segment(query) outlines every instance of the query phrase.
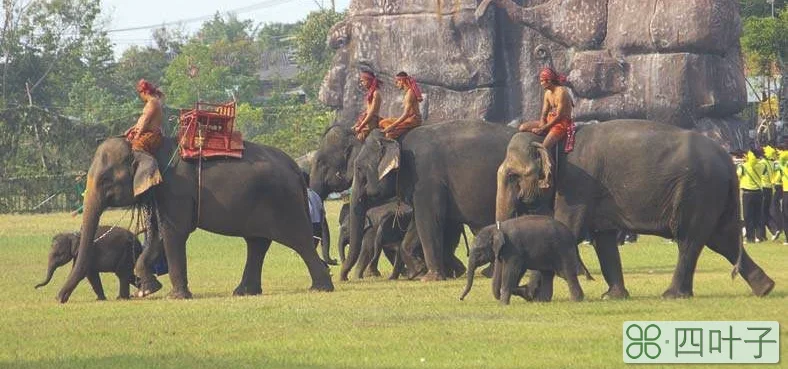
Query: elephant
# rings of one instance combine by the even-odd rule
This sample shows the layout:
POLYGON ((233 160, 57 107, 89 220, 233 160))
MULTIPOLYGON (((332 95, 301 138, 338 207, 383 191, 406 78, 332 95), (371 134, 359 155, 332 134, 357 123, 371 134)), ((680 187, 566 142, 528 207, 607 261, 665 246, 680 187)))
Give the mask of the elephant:
MULTIPOLYGON (((715 142, 699 133, 651 121, 641 120, 615 120, 577 127, 573 151, 557 150, 554 172, 550 153, 541 145, 542 137, 527 132, 514 135, 508 145, 506 156, 497 173, 496 221, 502 221, 527 212, 527 208, 541 201, 553 204, 554 218, 567 225, 579 243, 584 234, 592 234, 594 246, 608 288, 602 298, 625 298, 630 295, 625 287, 619 252, 616 243, 617 230, 624 229, 634 233, 655 235, 676 240, 678 244, 679 260, 670 285, 662 296, 666 298, 682 298, 693 296, 693 277, 699 255, 705 245, 726 258, 743 277, 756 296, 765 296, 774 288, 774 282, 750 257, 742 246, 738 180, 730 156, 715 142)), ((539 277, 536 272, 531 280, 539 277)))
MULTIPOLYGON (((186 243, 189 234, 197 228, 219 234, 244 238, 247 245, 247 258, 240 284, 234 291, 233 295, 258 295, 262 293, 261 279, 263 260, 273 240, 294 250, 304 260, 312 280, 311 290, 332 291, 334 287, 327 266, 319 258, 312 242, 312 227, 309 219, 306 186, 300 170, 292 158, 277 148, 245 142, 242 159, 220 158, 192 161, 176 158, 178 146, 173 138, 165 137, 154 158, 146 153, 132 150, 128 141, 121 137, 112 137, 103 141, 96 150, 88 174, 81 234, 94 234, 101 215, 107 207, 123 207, 132 205, 145 196, 151 196, 156 203, 162 241, 153 243, 145 249, 135 268, 135 274, 141 278, 141 290, 153 292, 158 288, 151 281, 151 262, 163 249, 166 253, 172 290, 170 294, 172 298, 192 298, 187 282, 186 243), (158 168, 162 168, 163 179, 149 173, 158 173, 158 168)), ((88 237, 80 240, 79 255, 68 279, 58 294, 59 302, 65 303, 80 280, 86 275, 94 247, 92 240, 88 237)))
MULTIPOLYGON (((549 216, 537 215, 524 215, 483 228, 477 235, 470 253, 468 264, 467 284, 459 300, 464 299, 472 287, 475 271, 478 266, 490 263, 495 259, 499 264, 500 271, 493 280, 493 288, 494 294, 500 293, 500 303, 509 304, 512 293, 529 300, 539 296, 533 296, 534 289, 529 286, 518 287, 519 282, 528 269, 541 271, 542 277, 540 288, 552 291, 554 272, 565 278, 569 286, 570 296, 573 301, 582 301, 584 297, 577 275, 580 264, 576 248, 576 238, 567 227, 549 216)), ((542 293, 551 297, 551 293, 542 293)))
POLYGON ((373 130, 356 155, 351 193, 350 220, 350 252, 341 269, 344 277, 357 259, 360 251, 364 215, 367 210, 394 195, 413 208, 415 228, 423 250, 427 271, 422 281, 444 280, 447 276, 461 276, 466 268, 453 254, 465 223, 474 232, 494 222, 495 204, 495 171, 504 158, 506 143, 517 132, 513 127, 476 120, 460 121, 450 121, 417 127, 396 141, 385 139, 379 130, 373 130))
MULTIPOLYGON (((379 256, 383 253, 395 269, 388 279, 398 279, 404 269, 403 261, 399 254, 400 246, 412 217, 412 209, 404 204, 400 204, 399 209, 396 202, 391 202, 369 209, 366 215, 367 220, 362 241, 362 250, 357 268, 357 276, 360 280, 364 276, 381 276, 378 266, 379 256)), ((345 248, 349 243, 349 204, 343 204, 340 213, 339 244, 340 258, 343 262, 345 258, 345 248)))
MULTIPOLYGON (((128 230, 120 227, 98 226, 94 237, 98 238, 95 242, 95 252, 87 267, 87 278, 99 300, 106 300, 99 272, 112 272, 119 278, 119 292, 118 299, 130 299, 130 284, 135 284, 135 277, 133 273, 133 269, 136 258, 142 254, 142 247, 134 234, 128 230)), ((50 281, 56 269, 66 264, 77 257, 81 238, 79 231, 69 233, 60 233, 53 237, 51 249, 48 258, 47 274, 44 281, 34 287, 38 288, 47 285, 50 281)))

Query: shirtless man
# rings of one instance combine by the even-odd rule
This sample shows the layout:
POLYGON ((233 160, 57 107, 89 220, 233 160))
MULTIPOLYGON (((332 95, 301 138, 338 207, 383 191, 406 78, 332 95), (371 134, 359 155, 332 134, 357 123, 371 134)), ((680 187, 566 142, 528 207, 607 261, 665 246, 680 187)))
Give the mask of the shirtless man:
POLYGON ((403 114, 398 119, 390 118, 378 122, 387 139, 396 139, 409 130, 421 125, 422 119, 419 107, 419 102, 424 101, 419 87, 415 80, 403 71, 398 73, 395 78, 396 87, 405 91, 403 102, 404 108, 403 114))
POLYGON ((359 82, 363 88, 367 90, 365 97, 366 106, 366 110, 359 118, 357 122, 352 128, 359 140, 364 141, 367 136, 372 129, 377 127, 380 120, 379 113, 381 102, 381 97, 378 90, 379 82, 374 73, 369 71, 362 71, 359 78, 359 82))
POLYGON ((524 132, 531 132, 538 135, 546 136, 543 142, 543 146, 549 150, 554 145, 566 136, 567 142, 565 149, 567 152, 571 151, 574 137, 574 124, 572 120, 572 101, 568 91, 564 85, 566 78, 560 77, 553 69, 545 67, 540 73, 539 78, 540 84, 545 90, 542 112, 540 121, 525 122, 519 126, 519 131, 524 132))
POLYGON ((161 144, 163 113, 160 99, 163 97, 163 93, 156 87, 148 81, 141 79, 137 84, 136 89, 140 97, 145 103, 142 114, 135 125, 127 130, 125 134, 131 143, 133 150, 145 151, 153 155, 161 144))

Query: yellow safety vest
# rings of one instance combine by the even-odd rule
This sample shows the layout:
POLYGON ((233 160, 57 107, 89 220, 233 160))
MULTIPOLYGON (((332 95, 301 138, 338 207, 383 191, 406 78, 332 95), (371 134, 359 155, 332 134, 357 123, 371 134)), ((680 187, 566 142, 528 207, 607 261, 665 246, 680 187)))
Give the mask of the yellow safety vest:
POLYGON ((763 174, 761 180, 761 184, 763 189, 769 189, 773 188, 772 179, 774 175, 773 172, 773 168, 769 160, 763 158, 757 161, 759 162, 755 165, 757 166, 759 165, 764 169, 760 172, 763 174))
POLYGON ((737 167, 737 172, 740 182, 740 188, 744 190, 751 190, 756 191, 762 188, 762 181, 761 177, 763 173, 763 167, 758 162, 754 163, 749 163, 746 161, 737 167))
POLYGON ((770 161, 770 163, 773 169, 772 182, 775 186, 782 186, 783 184, 783 169, 782 167, 777 160, 772 160, 774 161, 770 161))

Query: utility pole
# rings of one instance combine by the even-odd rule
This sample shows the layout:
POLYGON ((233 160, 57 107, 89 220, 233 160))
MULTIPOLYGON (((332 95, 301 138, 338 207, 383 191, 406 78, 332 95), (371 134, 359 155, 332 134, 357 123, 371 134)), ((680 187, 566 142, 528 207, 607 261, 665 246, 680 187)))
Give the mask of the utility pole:
MULTIPOLYGON (((40 136, 38 127, 38 123, 34 118, 33 123, 34 132, 42 166, 45 172, 48 172, 48 168, 45 157, 43 147, 40 136)), ((33 107, 31 89, 28 81, 25 84, 26 92, 28 97, 29 107, 27 117, 29 117, 33 107)))

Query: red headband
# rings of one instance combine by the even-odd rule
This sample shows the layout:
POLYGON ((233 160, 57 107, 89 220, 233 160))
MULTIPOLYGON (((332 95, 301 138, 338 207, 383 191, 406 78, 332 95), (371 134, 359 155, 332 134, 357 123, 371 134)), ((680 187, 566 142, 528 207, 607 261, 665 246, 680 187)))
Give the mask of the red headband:
POLYGON ((161 97, 163 94, 159 89, 149 82, 142 78, 137 84, 136 88, 137 92, 141 93, 145 93, 152 96, 161 97))
POLYGON ((566 76, 561 75, 555 72, 552 68, 546 67, 541 70, 539 74, 539 80, 546 80, 550 81, 555 84, 560 85, 565 85, 567 81, 566 76))
POLYGON ((406 85, 412 90, 416 97, 419 102, 423 101, 423 98, 422 93, 420 87, 416 81, 411 77, 407 75, 403 76, 398 76, 395 78, 403 80, 406 85))
POLYGON ((374 97, 374 94, 377 89, 379 84, 379 80, 371 73, 366 71, 362 71, 359 77, 370 81, 370 85, 366 94, 366 99, 368 103, 371 103, 374 97))

